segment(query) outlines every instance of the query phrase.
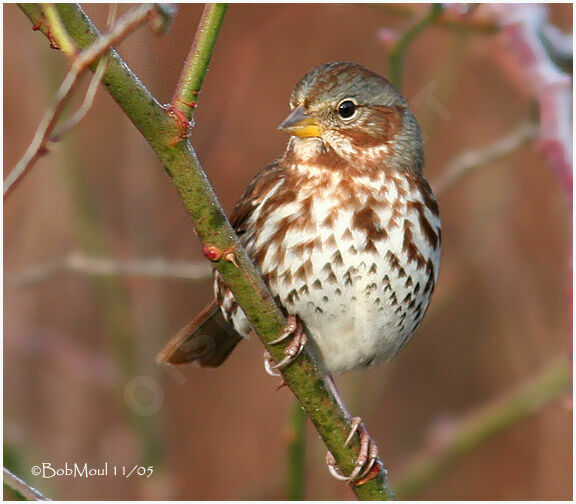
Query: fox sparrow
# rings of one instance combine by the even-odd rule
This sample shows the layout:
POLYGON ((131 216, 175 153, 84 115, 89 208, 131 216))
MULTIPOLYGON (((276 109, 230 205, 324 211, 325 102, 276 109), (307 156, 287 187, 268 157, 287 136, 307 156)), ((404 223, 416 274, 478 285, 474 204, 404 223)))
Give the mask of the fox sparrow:
MULTIPOLYGON (((393 356, 405 344, 424 316, 438 275, 440 256, 440 220, 436 200, 422 173, 424 162, 420 128, 402 96, 387 80, 358 64, 335 62, 315 67, 298 82, 291 95, 291 112, 279 128, 291 135, 285 153, 253 179, 235 208, 231 221, 241 241, 257 266, 278 303, 290 317, 286 334, 296 333, 294 343, 288 346, 286 359, 274 366, 267 363, 268 371, 291 361, 309 337, 310 349, 322 371, 327 375, 368 367, 393 356)), ((219 366, 240 340, 251 332, 250 324, 220 275, 215 271, 215 301, 173 339, 159 356, 159 361, 174 364, 196 361, 205 366, 219 366)), ((367 440, 363 444, 364 456, 353 477, 360 476, 367 452, 376 458, 367 440)), ((355 419, 355 430, 361 424, 355 419)))

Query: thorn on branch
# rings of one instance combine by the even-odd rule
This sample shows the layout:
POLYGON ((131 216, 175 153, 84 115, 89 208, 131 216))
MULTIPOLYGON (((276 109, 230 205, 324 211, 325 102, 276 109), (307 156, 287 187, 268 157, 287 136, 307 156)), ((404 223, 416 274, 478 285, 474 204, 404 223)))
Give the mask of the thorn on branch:
POLYGON ((235 245, 227 249, 223 250, 215 246, 208 245, 203 247, 203 255, 211 261, 216 262, 222 259, 223 256, 226 261, 233 263, 235 267, 239 268, 235 251, 236 247, 235 245))
POLYGON ((238 266, 236 255, 234 251, 229 251, 231 252, 226 253, 225 258, 228 262, 230 262, 237 268, 239 268, 239 264, 238 266))
POLYGON ((43 32, 44 32, 49 41, 49 47, 53 49, 60 50, 60 47, 58 46, 54 37, 46 23, 45 18, 46 17, 42 17, 38 22, 32 25, 32 30, 35 31, 41 30, 44 28, 43 32))
MULTIPOLYGON (((193 109, 197 108, 198 104, 199 103, 195 101, 191 101, 189 102, 179 99, 178 102, 179 103, 183 104, 193 109)), ((195 91, 194 94, 197 95, 199 91, 195 91)))

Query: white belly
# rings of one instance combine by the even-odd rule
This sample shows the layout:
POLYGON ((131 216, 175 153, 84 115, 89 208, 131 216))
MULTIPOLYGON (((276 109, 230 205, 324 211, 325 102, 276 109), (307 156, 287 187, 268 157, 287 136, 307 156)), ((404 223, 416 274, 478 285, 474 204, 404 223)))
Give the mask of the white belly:
MULTIPOLYGON (((414 238, 423 254, 430 257, 433 268, 420 266, 414 261, 410 261, 403 248, 404 230, 401 224, 387 227, 387 237, 373 242, 373 247, 367 247, 367 232, 351 227, 354 209, 338 209, 334 225, 329 227, 320 225, 330 209, 324 207, 323 199, 319 196, 310 215, 315 218, 317 244, 303 253, 299 246, 310 241, 310 233, 299 230, 287 233, 281 248, 270 250, 262 266, 263 273, 276 268, 279 276, 269 284, 273 294, 278 296, 288 313, 297 314, 303 321, 309 333, 312 348, 324 373, 336 374, 373 365, 394 355, 408 339, 424 315, 438 271, 439 249, 433 250, 415 233, 414 238), (308 262, 306 279, 299 278, 298 273, 304 262, 308 262)), ((391 215, 391 209, 382 209, 380 216, 381 223, 389 223, 391 215)), ((415 215, 412 230, 419 224, 415 215)))

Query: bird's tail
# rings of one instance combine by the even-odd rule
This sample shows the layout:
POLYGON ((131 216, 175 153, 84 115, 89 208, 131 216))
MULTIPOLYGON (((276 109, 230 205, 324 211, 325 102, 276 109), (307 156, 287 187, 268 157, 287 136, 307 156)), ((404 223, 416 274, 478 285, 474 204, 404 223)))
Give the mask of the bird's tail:
POLYGON ((166 345, 156 358, 157 362, 161 364, 179 365, 195 362, 204 367, 216 367, 222 364, 230 353, 243 338, 234 330, 233 325, 225 320, 215 299, 211 304, 206 307, 197 317, 181 329, 166 345))

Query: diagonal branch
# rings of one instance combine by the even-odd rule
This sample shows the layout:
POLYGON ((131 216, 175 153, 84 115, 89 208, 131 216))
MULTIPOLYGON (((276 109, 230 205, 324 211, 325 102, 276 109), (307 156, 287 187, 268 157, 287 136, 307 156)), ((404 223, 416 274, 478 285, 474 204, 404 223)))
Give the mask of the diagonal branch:
POLYGON ((23 497, 27 500, 49 501, 50 499, 46 497, 37 490, 31 486, 27 483, 4 467, 3 470, 4 475, 3 480, 4 484, 11 488, 17 492, 23 497))
MULTIPOLYGON (((108 68, 102 79, 105 86, 148 142, 160 159, 172 180, 203 244, 235 254, 235 262, 222 259, 213 263, 220 272, 249 319, 256 332, 276 360, 283 358, 283 349, 278 345, 267 344, 281 335, 286 321, 256 269, 232 229, 202 169, 191 144, 179 133, 179 121, 166 109, 160 105, 113 50, 107 52, 109 60, 108 68)), ((349 421, 307 352, 303 352, 297 361, 282 371, 285 381, 300 402, 342 470, 346 473, 352 472, 359 453, 359 441, 355 437, 349 446, 344 444, 351 427, 349 421)), ((87 47, 98 39, 99 33, 81 9, 76 4, 58 4, 58 10, 68 32, 80 49, 87 47)), ((393 498, 382 463, 378 461, 378 471, 370 481, 353 487, 356 497, 365 500, 387 500, 393 498)), ((20 7, 36 25, 39 20, 38 11, 25 3, 20 7)))
POLYGON ((541 371, 529 380, 508 392, 505 396, 478 409, 458 423, 443 436, 434 436, 421 453, 415 456, 411 465, 397 483, 396 490, 401 499, 412 499, 424 487, 434 481, 460 458, 473 450, 488 439, 498 434, 531 414, 566 391, 570 384, 570 363, 565 356, 551 362, 541 371))
POLYGON ((457 156, 449 165, 438 179, 434 181, 433 186, 436 194, 439 196, 454 186, 462 179, 480 167, 503 157, 515 151, 534 138, 537 131, 537 126, 534 122, 524 121, 515 130, 491 144, 482 148, 467 151, 457 156))

